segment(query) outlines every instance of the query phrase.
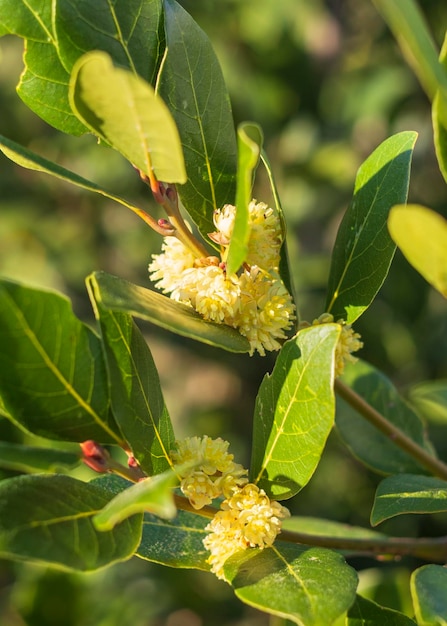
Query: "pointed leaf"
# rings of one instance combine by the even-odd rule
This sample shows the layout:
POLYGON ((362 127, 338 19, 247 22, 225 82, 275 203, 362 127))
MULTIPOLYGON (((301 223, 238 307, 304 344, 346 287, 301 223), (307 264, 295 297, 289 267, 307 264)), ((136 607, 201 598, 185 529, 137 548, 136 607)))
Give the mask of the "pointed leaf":
POLYGON ((179 189, 182 202, 204 237, 214 230, 213 211, 227 203, 234 204, 236 172, 236 139, 229 97, 218 61, 208 38, 195 22, 175 0, 164 0, 167 53, 163 63, 159 81, 159 92, 172 112, 180 133, 189 181, 179 189))
MULTIPOLYGON (((337 398, 337 411, 336 424, 340 435, 353 454, 366 465, 377 472, 388 474, 401 473, 427 473, 424 469, 408 454, 395 445, 391 439, 368 422, 356 411, 341 398, 337 398)), ((425 438, 424 427, 420 419, 399 394, 389 379, 371 365, 361 360, 354 364, 346 367, 342 380, 389 421, 397 427, 418 444, 430 451, 432 451, 425 438)))
POLYGON ((433 477, 409 474, 401 474, 388 477, 381 482, 377 489, 371 516, 371 524, 375 526, 387 519, 397 515, 413 513, 435 513, 447 511, 447 482, 433 477))
POLYGON ((354 601, 357 584, 357 573, 346 564, 342 556, 329 550, 318 548, 309 548, 279 541, 273 547, 262 550, 256 549, 249 549, 239 552, 227 561, 224 567, 226 579, 231 583, 237 596, 244 602, 261 610, 286 618, 299 625, 314 626, 327 626, 331 624, 349 608, 354 601))
POLYGON ((100 325, 110 383, 111 404, 115 418, 124 436, 141 467, 148 475, 159 474, 170 466, 169 451, 174 448, 175 439, 169 416, 161 390, 159 378, 152 356, 144 338, 131 317, 125 313, 110 311, 102 305, 102 290, 93 274, 87 280, 88 290, 100 325))
POLYGON ((396 134, 383 142, 368 158, 359 169, 356 179, 353 200, 343 219, 338 232, 332 256, 326 310, 334 315, 335 320, 343 319, 352 324, 369 306, 386 278, 395 250, 395 246, 387 231, 387 220, 389 211, 393 205, 406 202, 408 190, 410 167, 413 148, 417 137, 417 133, 408 131, 396 134))
POLYGON ((445 567, 431 564, 421 567, 413 572, 411 578, 411 592, 418 626, 447 626, 447 570, 445 567))
POLYGON ((73 452, 48 448, 30 446, 14 443, 0 441, 0 467, 15 470, 21 472, 54 472, 71 469, 81 461, 81 451, 73 452))
POLYGON ((172 489, 178 482, 178 477, 171 469, 162 474, 142 480, 136 484, 129 487, 117 495, 98 513, 94 516, 93 521, 96 528, 101 531, 108 531, 127 518, 137 513, 148 511, 162 518, 171 519, 175 517, 177 510, 174 502, 172 489))
POLYGON ((0 284, 0 395, 13 420, 27 430, 44 437, 77 441, 92 439, 102 442, 122 443, 122 437, 110 412, 107 379, 100 341, 96 335, 76 318, 67 299, 55 293, 26 287, 4 279, 0 284))
POLYGON ((427 381, 414 386, 409 390, 409 399, 423 417, 430 421, 447 424, 447 380, 440 380, 438 381, 427 381))
POLYGON ((236 217, 227 256, 227 271, 230 275, 237 272, 247 257, 249 236, 250 236, 249 217, 249 204, 252 198, 253 176, 259 161, 263 138, 261 128, 254 124, 246 122, 238 126, 238 158, 236 204, 236 217))
POLYGON ((72 108, 81 121, 97 135, 121 153, 135 166, 150 178, 155 174, 159 180, 172 183, 186 183, 186 175, 179 135, 174 120, 165 104, 148 83, 128 70, 115 67, 110 56, 103 52, 91 52, 84 55, 78 60, 73 68, 69 95, 72 108))
POLYGON ((348 610, 346 626, 415 626, 416 622, 405 615, 399 612, 389 608, 381 606, 370 600, 357 595, 355 603, 348 610))
POLYGON ((210 520, 198 514, 178 510, 176 517, 171 520, 164 520, 149 514, 144 514, 142 540, 137 550, 136 555, 145 560, 172 567, 204 570, 208 571, 210 567, 206 561, 210 553, 203 547, 203 540, 207 534, 205 528, 210 520))
POLYGON ((110 500, 109 494, 98 486, 82 482, 67 476, 52 476, 32 475, 9 479, 0 482, 0 557, 4 558, 52 564, 68 569, 89 571, 130 558, 138 546, 141 534, 141 514, 126 520, 112 531, 101 533, 95 529, 91 518, 110 500))
POLYGON ((442 216, 427 208, 419 205, 410 205, 406 206, 398 205, 391 210, 388 222, 388 226, 391 237, 400 249, 408 261, 431 285, 447 298, 447 222, 442 216))
POLYGON ((262 383, 256 401, 253 431, 253 449, 251 467, 251 479, 273 497, 280 500, 292 497, 309 481, 318 464, 334 420, 335 404, 333 389, 333 367, 334 353, 340 331, 339 324, 327 324, 304 329, 293 339, 285 343, 280 352, 271 376, 267 374, 262 383))
POLYGON ((97 283, 103 306, 109 310, 126 312, 137 317, 151 322, 174 333, 194 339, 201 342, 233 352, 249 352, 249 345, 247 339, 234 329, 228 326, 204 321, 192 308, 177 302, 158 293, 133 284, 119 278, 101 272, 97 272, 93 274, 97 283))

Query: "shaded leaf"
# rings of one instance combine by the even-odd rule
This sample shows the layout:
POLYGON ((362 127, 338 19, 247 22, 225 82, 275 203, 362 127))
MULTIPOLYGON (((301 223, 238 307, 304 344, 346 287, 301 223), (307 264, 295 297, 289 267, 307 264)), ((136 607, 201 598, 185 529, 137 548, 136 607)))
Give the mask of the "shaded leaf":
POLYGON ((96 440, 103 443, 122 443, 122 437, 110 412, 107 379, 100 341, 96 335, 76 318, 67 299, 56 293, 26 287, 4 279, 0 284, 0 371, 0 392, 5 406, 15 423, 34 433, 45 437, 73 441, 96 440))
POLYGON ((392 206, 406 201, 408 190, 411 158, 413 149, 417 136, 415 132, 408 131, 396 134, 383 142, 360 167, 356 177, 353 200, 343 219, 338 232, 332 256, 326 310, 332 314, 336 320, 343 319, 352 324, 369 306, 386 278, 395 250, 395 246, 388 233, 387 226, 388 213, 392 206))
POLYGON ((388 227, 392 238, 412 266, 436 289, 445 297, 447 297, 447 222, 442 216, 427 208, 419 205, 398 206, 391 210, 388 221, 388 227))
POLYGON ((387 519, 397 515, 413 513, 435 513, 447 511, 447 482, 433 477, 410 474, 401 474, 388 477, 381 482, 376 491, 371 517, 371 524, 375 526, 387 519))
POLYGON ((223 324, 217 324, 203 320, 199 314, 189 307, 148 289, 138 286, 116 277, 100 272, 93 273, 100 292, 103 306, 109 310, 126 312, 137 317, 151 322, 174 333, 194 339, 201 342, 233 352, 249 352, 248 340, 234 329, 223 324))
POLYGON ((430 564, 422 567, 413 572, 411 578, 411 591, 417 622, 419 626, 447 626, 447 568, 442 566, 430 564))
POLYGON ((167 53, 162 65, 158 86, 159 92, 169 107, 177 124, 181 138, 186 166, 188 182, 178 190, 186 209, 204 237, 214 230, 213 211, 227 203, 234 204, 235 198, 236 164, 236 138, 229 97, 218 61, 208 38, 186 11, 174 0, 164 0, 167 53))
POLYGON ((171 519, 176 515, 176 508, 173 497, 172 489, 178 482, 178 477, 171 469, 162 474, 142 480, 122 491, 117 495, 98 513, 94 516, 93 521, 96 528, 101 531, 108 531, 127 518, 137 513, 148 511, 162 518, 171 519))
POLYGON ((248 251, 248 243, 250 235, 249 216, 249 204, 252 198, 253 176, 259 161, 263 137, 260 127, 251 123, 244 123, 238 126, 238 157, 236 203, 236 216, 227 256, 227 271, 230 275, 237 272, 246 259, 248 251))
MULTIPOLYGON (((392 440, 367 421, 355 410, 341 398, 337 398, 337 411, 336 424, 340 435, 355 457, 372 469, 381 473, 389 474, 400 473, 426 473, 426 470, 419 465, 414 458, 395 445, 392 440)), ((430 451, 430 447, 426 441, 423 424, 417 415, 399 394, 389 379, 371 365, 363 361, 347 366, 341 380, 350 387, 360 396, 393 424, 419 445, 430 451)))
POLYGON ((115 67, 110 56, 106 52, 88 52, 80 58, 73 67, 69 95, 72 108, 81 121, 97 135, 126 157, 131 163, 150 178, 154 175, 161 181, 173 183, 186 183, 186 175, 179 135, 173 119, 166 105, 147 82, 127 69, 115 67))
POLYGON ((340 331, 339 324, 325 324, 301 330, 295 338, 285 343, 279 354, 272 375, 267 374, 263 380, 256 401, 253 430, 253 448, 251 466, 251 478, 272 497, 279 500, 292 497, 309 481, 318 464, 334 420, 335 404, 333 389, 333 373, 334 353, 340 331))
POLYGON ((66 569, 89 571, 129 558, 137 548, 141 537, 141 516, 138 515, 128 519, 111 531, 103 533, 96 530, 91 519, 110 499, 109 494, 98 486, 82 482, 67 476, 56 475, 52 476, 32 475, 9 479, 0 482, 0 557, 5 558, 51 564, 55 564, 66 569))
POLYGON ((49 448, 37 447, 8 442, 0 442, 0 467, 15 470, 21 472, 55 472, 70 469, 77 465, 81 459, 81 451, 74 452, 49 448))
POLYGON ((409 398, 411 402, 422 415, 427 419, 434 422, 447 423, 447 380, 439 380, 437 381, 427 381, 411 387, 409 391, 409 398))
POLYGON ((103 306, 101 288, 94 274, 87 279, 88 290, 100 325, 110 383, 110 393, 113 412, 123 434, 140 466, 148 475, 159 474, 170 466, 169 451, 174 448, 175 439, 169 415, 164 400, 157 371, 152 356, 144 338, 129 314, 111 311, 103 306))
POLYGON ((286 618, 299 625, 314 626, 329 626, 350 607, 354 600, 357 583, 357 573, 346 564, 342 556, 326 549, 305 547, 278 541, 273 547, 262 550, 254 549, 239 552, 228 559, 224 567, 226 579, 231 583, 237 596, 244 602, 261 610, 286 618))
POLYGON ((347 616, 346 626, 409 626, 417 624, 412 619, 399 612, 389 608, 381 606, 370 600, 357 595, 354 603, 348 611, 347 616))
POLYGON ((171 520, 164 520, 149 514, 144 514, 142 540, 135 555, 143 559, 172 567, 182 568, 197 569, 208 571, 209 567, 206 561, 210 553, 203 547, 203 540, 207 534, 205 528, 210 520, 198 514, 178 510, 176 517, 171 520))

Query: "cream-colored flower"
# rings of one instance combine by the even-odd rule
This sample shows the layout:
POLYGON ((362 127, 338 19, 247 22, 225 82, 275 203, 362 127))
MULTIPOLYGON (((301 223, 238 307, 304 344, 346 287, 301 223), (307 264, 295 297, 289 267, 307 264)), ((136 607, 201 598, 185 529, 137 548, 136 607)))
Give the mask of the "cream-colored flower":
POLYGON ((214 499, 222 495, 226 497, 237 489, 246 484, 248 471, 239 464, 234 462, 232 454, 228 453, 229 443, 220 438, 213 439, 205 435, 203 438, 195 437, 187 438, 177 443, 177 450, 171 451, 170 455, 176 466, 180 466, 177 470, 181 478, 180 489, 189 500, 194 508, 199 509, 208 504, 214 499), (181 469, 181 465, 195 463, 192 469, 181 469))
POLYGON ((204 545, 211 553, 208 559, 212 570, 219 578, 224 578, 223 567, 226 560, 237 551, 252 547, 264 548, 272 545, 276 537, 281 530, 281 520, 290 515, 288 510, 277 502, 271 501, 264 491, 254 484, 249 483, 222 502, 221 509, 205 529, 210 533, 203 540, 204 545))
POLYGON ((192 268, 195 260, 194 256, 184 244, 175 237, 169 236, 164 238, 162 246, 162 253, 152 256, 153 261, 149 265, 150 278, 163 293, 169 293, 179 288, 182 281, 185 270, 192 268))
MULTIPOLYGON (((335 322, 341 326, 341 333, 336 347, 335 356, 335 364, 334 373, 335 377, 342 375, 347 362, 355 363, 358 359, 351 354, 357 351, 363 347, 360 334, 355 332, 350 324, 348 324, 343 320, 339 320, 335 322)), ((332 314, 324 313, 312 321, 312 326, 330 323, 334 323, 334 318, 332 314)), ((305 328, 311 325, 307 322, 300 322, 300 328, 305 328)))

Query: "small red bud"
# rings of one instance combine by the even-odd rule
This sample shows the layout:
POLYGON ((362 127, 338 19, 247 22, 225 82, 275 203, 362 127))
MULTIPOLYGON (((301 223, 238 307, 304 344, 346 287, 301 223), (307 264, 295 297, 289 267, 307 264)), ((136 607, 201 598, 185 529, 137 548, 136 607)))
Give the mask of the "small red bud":
POLYGON ((88 440, 80 444, 83 455, 83 459, 84 463, 96 472, 103 473, 109 471, 109 463, 110 455, 101 445, 92 440, 88 440))

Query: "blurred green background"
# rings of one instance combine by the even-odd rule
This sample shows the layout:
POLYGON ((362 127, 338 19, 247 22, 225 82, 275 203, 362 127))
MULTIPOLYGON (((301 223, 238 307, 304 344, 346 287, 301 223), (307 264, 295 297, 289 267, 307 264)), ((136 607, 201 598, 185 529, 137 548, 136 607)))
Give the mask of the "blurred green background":
MULTIPOLYGON (((339 222, 350 200, 357 167, 384 138, 405 129, 419 132, 414 158, 409 201, 424 203, 447 217, 446 190, 434 154, 429 103, 377 11, 369 0, 183 0, 182 4, 209 35, 220 60, 231 95, 235 121, 253 120, 262 126, 288 224, 288 243, 301 318, 311 320, 323 312, 331 251, 339 222)), ((48 177, 22 170, 0 157, 0 275, 62 291, 72 299, 75 312, 87 322, 93 318, 84 285, 85 276, 97 268, 147 286, 147 264, 162 242, 135 215, 103 198, 86 194, 48 177)), ((203 572, 173 570, 135 559, 96 574, 83 576, 0 561, 0 625, 11 626, 260 626, 269 622, 266 616, 237 602, 228 586, 203 572)), ((275 359, 243 356, 216 351, 146 325, 142 326, 158 367, 166 399, 178 436, 205 434, 229 439, 237 460, 248 465, 254 399, 261 380, 275 359)), ((445 301, 397 254, 389 276, 376 301, 356 326, 365 343, 361 356, 387 373, 403 391, 422 380, 447 377, 447 323, 445 301)), ((22 66, 22 41, 6 36, 0 40, 0 133, 80 174, 138 202, 156 215, 158 209, 129 163, 112 151, 97 145, 93 137, 73 138, 51 129, 24 106, 14 91, 22 66)), ((351 457, 334 432, 322 462, 309 486, 291 503, 292 512, 366 525, 378 476, 372 475, 351 457)), ((357 560, 355 564, 363 569, 363 589, 385 604, 406 610, 409 598, 397 588, 406 588, 408 572, 401 567, 397 587, 389 582, 387 575, 401 565, 390 562, 377 574, 373 560, 357 560)), ((447 516, 407 517, 383 525, 385 531, 407 534, 445 534, 447 516)), ((426 0, 420 3, 439 47, 447 25, 447 5, 444 0, 426 0)), ((0 440, 32 441, 0 417, 0 440)), ((430 423, 441 455, 447 459, 447 442, 430 423)), ((269 188, 261 174, 256 183, 256 198, 263 200, 269 188)), ((78 474, 87 479, 93 474, 87 469, 78 474)), ((0 478, 14 474, 0 470, 0 478)))

